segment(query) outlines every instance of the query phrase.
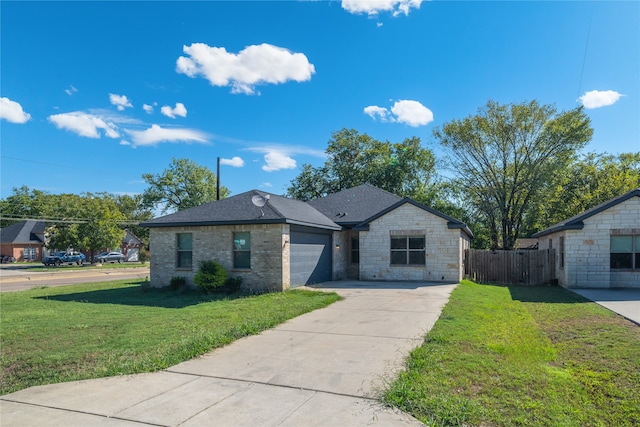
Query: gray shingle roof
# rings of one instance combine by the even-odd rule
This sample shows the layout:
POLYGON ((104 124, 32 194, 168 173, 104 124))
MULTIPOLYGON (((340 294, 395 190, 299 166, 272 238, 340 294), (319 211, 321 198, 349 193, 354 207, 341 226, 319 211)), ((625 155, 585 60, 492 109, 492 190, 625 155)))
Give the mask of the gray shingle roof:
POLYGON ((319 228, 338 230, 342 228, 307 203, 256 190, 252 190, 234 196, 150 220, 141 224, 142 226, 155 227, 202 225, 262 224, 273 223, 285 223, 309 226, 319 228), (269 195, 269 202, 261 209, 253 204, 251 200, 254 195, 264 196, 269 195))
POLYGON ((316 199, 306 202, 318 210, 338 224, 343 225, 356 225, 372 217, 382 211, 404 199, 396 195, 383 190, 369 184, 364 184, 348 189, 316 199))
POLYGON ((0 239, 1 243, 19 243, 38 244, 43 243, 45 228, 45 224, 43 221, 29 220, 25 220, 7 227, 0 229, 0 239))
POLYGON ((594 207, 582 213, 570 218, 532 235, 533 238, 537 238, 560 231, 572 229, 582 229, 584 226, 583 220, 587 219, 592 216, 610 208, 633 197, 640 197, 640 188, 637 188, 626 193, 594 207))
POLYGON ((300 201, 256 190, 252 190, 238 195, 150 220, 140 225, 148 227, 161 227, 251 224, 286 223, 340 231, 343 227, 366 230, 370 222, 406 203, 409 203, 446 220, 448 228, 462 230, 473 238, 472 233, 464 223, 426 206, 420 204, 409 198, 403 198, 368 184, 365 184, 307 202, 300 201), (252 197, 257 195, 264 196, 269 195, 269 202, 261 209, 252 203, 252 197))

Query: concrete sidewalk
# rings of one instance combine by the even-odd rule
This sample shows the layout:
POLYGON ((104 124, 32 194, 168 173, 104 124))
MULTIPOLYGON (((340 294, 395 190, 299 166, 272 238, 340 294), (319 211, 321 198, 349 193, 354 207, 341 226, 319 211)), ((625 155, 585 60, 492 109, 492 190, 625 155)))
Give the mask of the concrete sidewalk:
POLYGON ((252 425, 287 426, 422 425, 408 415, 383 407, 376 401, 376 393, 403 368, 404 359, 410 350, 420 345, 425 334, 434 325, 455 284, 360 282, 330 282, 321 287, 336 292, 346 298, 328 307, 300 316, 262 334, 242 339, 199 358, 176 365, 163 372, 75 382, 35 387, 0 397, 0 422, 2 426, 52 425, 153 426, 237 426, 252 425))
POLYGON ((578 289, 570 288, 570 290, 588 299, 589 299, 606 308, 621 315, 639 325, 640 325, 640 289, 635 288, 599 289, 586 289, 588 288, 578 289))

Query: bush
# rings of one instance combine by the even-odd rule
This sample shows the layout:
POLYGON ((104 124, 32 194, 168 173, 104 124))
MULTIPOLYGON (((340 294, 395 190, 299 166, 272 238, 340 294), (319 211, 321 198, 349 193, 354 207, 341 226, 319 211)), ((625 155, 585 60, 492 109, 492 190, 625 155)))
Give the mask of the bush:
POLYGON ((239 291, 243 280, 241 276, 238 276, 234 277, 228 277, 225 284, 228 293, 235 293, 239 291))
POLYGON ((227 278, 227 273, 223 266, 217 260, 207 260, 200 263, 199 269, 194 278, 194 282, 200 290, 206 293, 212 292, 226 284, 227 278))
POLYGON ((173 276, 170 280, 170 288, 174 290, 178 290, 184 288, 186 285, 186 277, 182 276, 173 276))
POLYGON ((139 249, 139 253, 138 255, 139 261, 143 264, 145 264, 149 259, 149 254, 145 248, 143 247, 139 249))

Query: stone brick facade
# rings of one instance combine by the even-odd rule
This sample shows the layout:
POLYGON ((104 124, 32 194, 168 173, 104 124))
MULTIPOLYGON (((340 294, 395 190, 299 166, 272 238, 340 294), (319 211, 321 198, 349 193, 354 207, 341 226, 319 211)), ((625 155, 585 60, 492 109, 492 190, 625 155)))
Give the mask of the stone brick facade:
POLYGON ((612 235, 640 235, 640 198, 633 197, 583 220, 584 228, 576 230, 564 230, 539 238, 539 249, 547 249, 551 247, 556 248, 556 275, 559 285, 570 288, 576 287, 583 288, 640 288, 640 269, 632 270, 610 270, 610 241, 612 235), (564 264, 560 240, 564 236, 564 264))
POLYGON ((172 276, 185 276, 189 286, 194 286, 193 278, 201 261, 214 259, 219 261, 231 276, 241 276, 243 280, 243 288, 262 291, 288 289, 290 284, 289 255, 289 226, 285 224, 256 224, 254 225, 231 225, 180 227, 159 227, 150 229, 151 267, 151 286, 156 287, 168 286, 172 276), (249 232, 251 237, 251 269, 233 269, 233 232, 249 232), (177 268, 177 237, 178 233, 192 233, 192 269, 177 268))
POLYGON ((463 277, 462 254, 469 241, 460 229, 448 229, 446 220, 429 212, 407 203, 371 222, 368 231, 359 232, 360 246, 360 264, 359 275, 361 280, 420 281, 437 281, 458 282, 463 277), (390 243, 392 235, 425 236, 426 253, 425 258, 425 265, 391 265, 390 260, 390 243))
MULTIPOLYGON (((332 258, 332 280, 348 279, 402 281, 437 281, 458 282, 463 276, 462 260, 465 248, 469 247, 469 237, 459 229, 448 229, 446 220, 412 204, 407 203, 371 222, 368 231, 334 231, 331 244, 332 258), (390 239, 391 235, 408 235, 425 236, 425 265, 390 265, 390 239), (359 243, 359 263, 352 263, 352 238, 357 238, 359 243)), ((156 227, 150 228, 151 270, 151 287, 168 287, 173 276, 182 276, 186 278, 188 286, 195 287, 193 280, 201 261, 214 259, 220 262, 231 276, 241 276, 243 280, 242 288, 263 291, 285 290, 291 287, 291 227, 287 224, 250 224, 238 225, 156 227), (233 269, 233 232, 249 232, 251 237, 251 260, 249 269, 233 269), (192 268, 181 268, 177 267, 178 253, 178 236, 182 233, 192 233, 192 268)))

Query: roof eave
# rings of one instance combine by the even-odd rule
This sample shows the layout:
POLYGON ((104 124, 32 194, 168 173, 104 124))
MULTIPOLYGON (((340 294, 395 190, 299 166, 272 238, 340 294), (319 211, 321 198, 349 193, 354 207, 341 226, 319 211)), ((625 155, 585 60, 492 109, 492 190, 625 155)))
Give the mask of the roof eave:
POLYGON ((140 226, 151 228, 187 227, 211 226, 234 225, 246 225, 269 224, 291 224, 340 231, 342 228, 338 225, 322 224, 318 224, 295 220, 284 218, 276 218, 274 219, 237 220, 217 221, 193 221, 171 222, 156 223, 150 222, 141 223, 140 226))

